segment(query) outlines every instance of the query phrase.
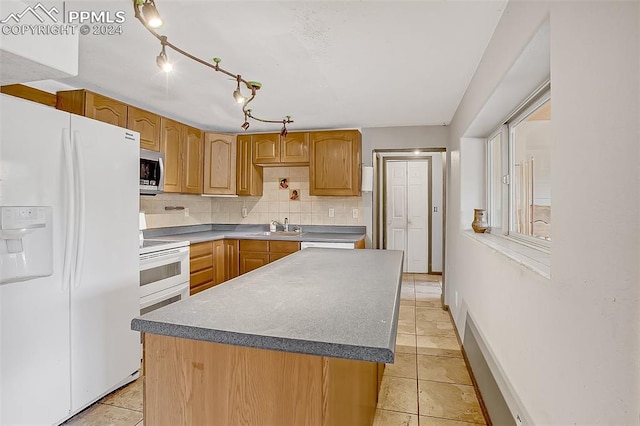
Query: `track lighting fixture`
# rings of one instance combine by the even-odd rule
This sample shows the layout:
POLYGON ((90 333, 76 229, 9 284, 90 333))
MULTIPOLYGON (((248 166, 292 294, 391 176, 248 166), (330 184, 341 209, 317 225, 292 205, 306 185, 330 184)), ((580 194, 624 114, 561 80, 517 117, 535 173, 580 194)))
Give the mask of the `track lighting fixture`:
POLYGON ((163 22, 153 0, 139 0, 138 4, 142 3, 141 6, 143 16, 148 25, 152 28, 158 28, 162 26, 163 22))
POLYGON ((162 49, 160 53, 157 57, 156 59, 156 63, 160 69, 167 73, 171 72, 173 66, 169 61, 166 52, 165 47, 166 37, 162 37, 161 42, 162 45, 162 49))
POLYGON ((287 116, 287 120, 282 120, 283 126, 280 133, 281 137, 286 137, 288 133, 288 131, 286 127, 287 121, 289 118, 290 120, 290 116, 287 116))
POLYGON ((240 104, 245 102, 247 100, 246 99, 242 94, 240 90, 240 86, 241 78, 242 77, 238 76, 237 81, 237 87, 235 91, 233 92, 233 96, 236 101, 236 102, 240 104))
POLYGON ((237 103, 241 104, 245 119, 241 127, 246 131, 249 127, 248 119, 254 120, 265 123, 284 123, 281 133, 284 137, 288 132, 285 125, 294 122, 289 115, 283 120, 272 120, 264 119, 254 116, 251 109, 248 109, 248 105, 255 97, 257 92, 263 85, 256 81, 248 81, 242 78, 239 74, 235 74, 220 67, 221 58, 213 58, 213 64, 195 56, 176 46, 168 41, 166 36, 160 34, 154 30, 159 27, 164 23, 156 8, 154 0, 133 0, 134 10, 135 16, 151 34, 161 42, 162 49, 156 60, 157 65, 165 72, 170 72, 172 69, 172 65, 168 60, 166 52, 166 47, 192 60, 230 77, 237 81, 237 86, 232 95, 237 103), (241 83, 245 85, 250 92, 249 96, 247 97, 241 93, 240 88, 241 83))

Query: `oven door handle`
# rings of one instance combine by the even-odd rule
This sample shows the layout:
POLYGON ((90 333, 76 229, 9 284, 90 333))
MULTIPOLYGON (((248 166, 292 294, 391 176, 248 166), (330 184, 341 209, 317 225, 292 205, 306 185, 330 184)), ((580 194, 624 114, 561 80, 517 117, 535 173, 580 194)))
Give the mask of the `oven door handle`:
POLYGON ((176 262, 181 261, 189 256, 189 247, 182 247, 180 248, 172 249, 164 251, 158 252, 152 252, 140 255, 140 264, 161 264, 172 263, 176 262))
POLYGON ((163 290, 157 292, 141 298, 140 303, 140 309, 142 310, 148 307, 163 301, 184 293, 188 296, 189 287, 189 283, 184 283, 179 285, 163 290))

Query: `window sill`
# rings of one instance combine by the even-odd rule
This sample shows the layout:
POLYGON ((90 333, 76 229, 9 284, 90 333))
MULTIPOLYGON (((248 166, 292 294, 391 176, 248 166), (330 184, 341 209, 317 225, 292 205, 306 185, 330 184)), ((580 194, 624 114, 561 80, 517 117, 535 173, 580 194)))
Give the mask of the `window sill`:
POLYGON ((550 254, 520 243, 504 236, 485 233, 476 233, 471 230, 464 230, 462 234, 485 245, 532 271, 537 273, 547 279, 550 279, 551 267, 551 259, 550 254))

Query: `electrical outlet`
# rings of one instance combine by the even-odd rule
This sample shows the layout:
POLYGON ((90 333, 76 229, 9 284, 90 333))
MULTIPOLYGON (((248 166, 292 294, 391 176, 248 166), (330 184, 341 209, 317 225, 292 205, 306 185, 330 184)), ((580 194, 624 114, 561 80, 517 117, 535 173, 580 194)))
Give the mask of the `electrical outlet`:
POLYGON ((357 208, 353 208, 355 209, 352 209, 352 217, 354 218, 358 218, 359 214, 359 210, 357 208))
POLYGON ((184 213, 185 217, 189 217, 189 208, 185 208, 184 211, 184 213))
POLYGON ((333 208, 329 208, 328 211, 328 217, 330 218, 334 218, 335 216, 335 209, 333 208))

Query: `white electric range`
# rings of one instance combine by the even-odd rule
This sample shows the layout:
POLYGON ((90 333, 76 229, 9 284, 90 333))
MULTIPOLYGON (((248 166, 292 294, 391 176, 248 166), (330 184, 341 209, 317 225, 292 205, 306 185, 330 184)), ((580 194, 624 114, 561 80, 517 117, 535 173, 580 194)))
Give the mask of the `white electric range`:
POLYGON ((181 300, 189 296, 189 281, 190 277, 189 262, 189 241, 170 241, 146 239, 141 241, 140 248, 140 315, 145 314, 159 308, 181 300))

